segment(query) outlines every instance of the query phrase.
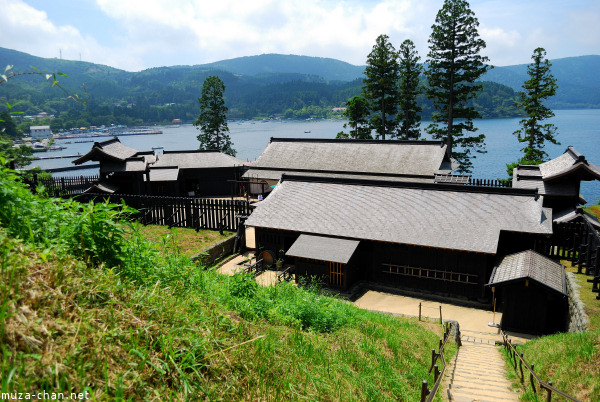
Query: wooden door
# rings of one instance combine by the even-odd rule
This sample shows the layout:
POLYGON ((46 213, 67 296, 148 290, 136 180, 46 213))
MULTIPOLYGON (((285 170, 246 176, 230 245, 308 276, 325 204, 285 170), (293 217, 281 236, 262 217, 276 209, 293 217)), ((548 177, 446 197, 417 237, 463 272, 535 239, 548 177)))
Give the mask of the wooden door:
POLYGON ((330 262, 329 265, 330 270, 329 279, 329 285, 333 287, 337 287, 342 288, 344 287, 344 274, 345 264, 340 263, 330 262))

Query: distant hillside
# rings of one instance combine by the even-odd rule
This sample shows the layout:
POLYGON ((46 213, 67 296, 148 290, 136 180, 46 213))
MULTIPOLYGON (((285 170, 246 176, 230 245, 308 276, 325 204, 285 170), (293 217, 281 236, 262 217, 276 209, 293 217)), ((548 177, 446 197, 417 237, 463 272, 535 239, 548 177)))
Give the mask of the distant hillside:
MULTIPOLYGON (((567 108, 600 108, 600 55, 591 55, 589 56, 573 57, 551 60, 551 72, 557 80, 558 88, 556 96, 549 100, 548 105, 554 109, 567 108)), ((482 79, 499 83, 510 87, 516 91, 521 91, 524 81, 529 79, 527 72, 527 64, 502 67, 496 67, 488 72, 482 79)))
POLYGON ((335 59, 315 57, 291 55, 271 54, 265 54, 261 55, 236 58, 198 66, 218 69, 237 74, 253 76, 264 74, 277 73, 291 73, 320 76, 327 81, 351 81, 363 77, 364 70, 364 66, 357 66, 341 61, 335 59))
MULTIPOLYGON (((51 121, 55 128, 118 123, 123 124, 164 123, 176 118, 189 122, 195 120, 198 114, 198 100, 205 77, 218 74, 227 86, 225 95, 230 118, 246 118, 276 116, 295 118, 321 118, 332 117, 331 108, 344 105, 349 98, 361 93, 363 66, 356 66, 333 59, 271 54, 233 59, 205 65, 150 68, 140 72, 130 72, 87 62, 41 58, 13 50, 0 48, 0 66, 14 65, 14 72, 32 71, 31 65, 44 72, 61 72, 67 74, 67 78, 59 77, 60 83, 69 93, 81 96, 86 100, 85 104, 67 100, 63 92, 52 87, 39 76, 24 76, 13 79, 0 87, 0 104, 21 102, 17 110, 27 115, 44 111, 60 118, 51 121)), ((600 107, 599 77, 592 73, 598 70, 599 56, 554 60, 553 72, 559 80, 560 92, 551 106, 565 108, 588 107, 600 107)), ((514 107, 516 95, 513 89, 519 89, 526 77, 526 65, 497 68, 488 73, 483 91, 474 104, 483 117, 508 117, 520 115, 514 107)), ((431 103, 423 95, 419 101, 424 108, 423 117, 428 118, 432 110, 431 103)))

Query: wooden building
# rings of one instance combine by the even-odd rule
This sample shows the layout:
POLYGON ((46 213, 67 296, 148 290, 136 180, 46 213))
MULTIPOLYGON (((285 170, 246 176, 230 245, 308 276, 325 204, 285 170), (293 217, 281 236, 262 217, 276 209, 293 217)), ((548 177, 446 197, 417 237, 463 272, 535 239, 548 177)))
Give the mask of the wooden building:
POLYGON ((512 184, 513 188, 537 189, 540 195, 544 196, 544 206, 552 208, 555 216, 565 217, 569 215, 578 220, 582 217, 573 214, 578 206, 587 202, 580 196, 580 181, 600 180, 600 167, 587 161, 585 157, 570 145, 561 156, 538 165, 519 165, 514 169, 512 184))
POLYGON ((549 334, 566 330, 568 326, 568 304, 566 283, 564 267, 547 257, 530 250, 504 256, 495 267, 487 286, 494 288, 503 313, 500 325, 505 330, 524 333, 541 334, 549 334))
POLYGON ((159 156, 155 155, 154 151, 140 152, 123 144, 116 137, 107 141, 94 143, 91 150, 86 154, 72 162, 77 165, 90 161, 96 161, 100 163, 100 182, 86 192, 96 191, 109 193, 207 197, 212 196, 229 196, 233 194, 233 186, 232 181, 240 178, 243 161, 229 155, 216 151, 165 151, 159 156))
POLYGON ((100 180, 98 185, 87 191, 100 190, 103 192, 112 193, 141 194, 145 193, 144 177, 149 165, 153 164, 156 160, 156 156, 153 151, 141 152, 122 144, 118 138, 115 137, 109 140, 101 142, 95 142, 90 151, 84 155, 72 161, 73 164, 79 165, 89 161, 95 161, 100 163, 100 180))
POLYGON ((490 293, 486 287, 497 256, 534 248, 535 240, 552 234, 552 218, 550 210, 542 206, 542 200, 535 191, 506 188, 484 188, 446 184, 370 180, 285 175, 268 198, 259 203, 246 222, 247 226, 254 227, 256 244, 259 250, 285 251, 287 262, 296 264, 297 275, 319 275, 332 287, 347 289, 358 281, 373 282, 394 287, 423 290, 444 295, 462 296, 471 299, 489 299, 490 293))
POLYGON ((379 179, 399 181, 433 182, 436 174, 448 174, 459 165, 448 154, 446 145, 439 141, 393 141, 338 139, 272 138, 266 148, 256 161, 250 164, 249 170, 242 176, 252 182, 266 183, 268 189, 279 181, 283 173, 311 176, 344 177, 362 179, 379 179))
POLYGON ((218 151, 165 151, 153 165, 149 167, 146 179, 149 185, 149 193, 155 195, 186 196, 206 197, 211 196, 231 196, 235 190, 233 180, 238 180, 241 176, 243 164, 242 160, 218 151))

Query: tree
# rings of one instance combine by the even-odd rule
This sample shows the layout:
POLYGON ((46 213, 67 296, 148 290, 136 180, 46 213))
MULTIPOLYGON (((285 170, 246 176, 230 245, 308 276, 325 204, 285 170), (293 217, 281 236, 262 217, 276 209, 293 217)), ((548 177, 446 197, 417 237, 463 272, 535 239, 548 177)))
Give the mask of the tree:
POLYGON ((524 92, 519 92, 521 102, 516 102, 516 106, 524 109, 528 117, 520 121, 521 128, 513 133, 518 136, 519 141, 528 144, 521 150, 525 153, 521 161, 526 161, 539 164, 549 155, 543 150, 546 141, 555 144, 560 144, 555 137, 556 127, 551 123, 542 124, 542 121, 554 116, 553 111, 545 106, 543 100, 555 95, 557 87, 556 80, 550 72, 551 63, 545 58, 546 52, 544 48, 539 47, 535 49, 532 56, 533 62, 528 67, 529 80, 525 81, 523 85, 524 92))
POLYGON ((420 57, 419 57, 414 44, 409 38, 401 44, 398 52, 399 56, 399 111, 397 116, 398 124, 398 138, 405 140, 415 140, 420 138, 420 124, 422 107, 418 105, 417 98, 421 91, 421 87, 419 84, 419 77, 423 67, 419 63, 420 57))
POLYGON ((473 119, 480 117, 478 112, 470 105, 470 101, 476 97, 483 85, 474 83, 490 68, 485 63, 489 58, 478 54, 485 46, 485 42, 479 36, 477 29, 479 22, 465 0, 445 0, 443 7, 438 12, 429 41, 430 47, 427 62, 429 67, 425 73, 428 80, 427 96, 433 101, 435 111, 432 116, 433 123, 426 130, 437 139, 446 139, 449 151, 461 165, 459 172, 469 172, 472 168, 473 151, 481 153, 485 152, 485 134, 475 135, 476 129, 473 124, 473 119), (452 150, 453 144, 459 147, 458 152, 452 150), (464 132, 473 134, 466 136, 464 132), (454 121, 460 118, 460 122, 454 121))
POLYGON ((386 133, 393 137, 397 123, 395 117, 397 112, 398 100, 398 91, 397 87, 399 68, 396 50, 390 42, 388 35, 380 35, 377 39, 375 44, 367 59, 367 65, 365 69, 365 73, 366 77, 363 81, 363 96, 369 101, 370 109, 374 112, 378 112, 371 118, 371 125, 380 139, 385 140, 386 133))
POLYGON ((210 76, 205 79, 202 89, 201 96, 198 100, 200 104, 200 113, 193 125, 202 132, 197 137, 200 142, 199 150, 217 150, 230 155, 235 156, 236 152, 232 147, 232 143, 228 134, 229 130, 226 120, 226 114, 228 110, 224 98, 225 86, 222 80, 217 76, 210 76))
POLYGON ((20 133, 15 122, 14 122, 10 113, 8 110, 3 110, 5 111, 0 112, 0 135, 5 136, 12 139, 20 138, 20 133))
POLYGON ((343 115, 349 119, 349 122, 343 125, 345 129, 349 125, 351 129, 349 134, 342 132, 338 133, 337 138, 371 139, 372 139, 371 132, 371 128, 369 125, 368 118, 370 114, 368 101, 364 98, 359 96, 355 96, 346 102, 346 110, 343 115))

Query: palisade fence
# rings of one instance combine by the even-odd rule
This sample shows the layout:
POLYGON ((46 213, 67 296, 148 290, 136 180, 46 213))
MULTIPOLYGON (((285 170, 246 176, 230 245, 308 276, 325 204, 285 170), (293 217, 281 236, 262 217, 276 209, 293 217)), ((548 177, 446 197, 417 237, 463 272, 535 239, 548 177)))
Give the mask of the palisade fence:
POLYGON ((509 179, 482 179, 470 178, 468 182, 464 185, 470 186, 493 187, 512 187, 512 181, 509 179))
POLYGON ((180 197, 170 197, 139 195, 130 195, 114 194, 110 195, 85 193, 74 198, 81 202, 103 202, 107 200, 112 203, 120 204, 122 202, 138 211, 130 217, 145 225, 149 224, 198 229, 237 231, 242 217, 250 215, 251 211, 250 203, 245 200, 234 200, 180 197))
MULTIPOLYGON (((551 257, 568 260, 577 268, 579 274, 584 274, 593 277, 588 279, 588 283, 592 283, 592 291, 596 293, 600 293, 600 236, 597 230, 588 222, 553 223, 553 235, 549 239, 538 240, 536 247, 537 251, 551 257)), ((600 301, 600 294, 595 297, 600 301)))
POLYGON ((93 176, 66 177, 56 178, 52 177, 46 178, 39 178, 34 176, 34 182, 28 183, 34 189, 37 185, 43 185, 47 194, 53 197, 68 197, 83 193, 86 190, 99 181, 99 175, 93 176))

